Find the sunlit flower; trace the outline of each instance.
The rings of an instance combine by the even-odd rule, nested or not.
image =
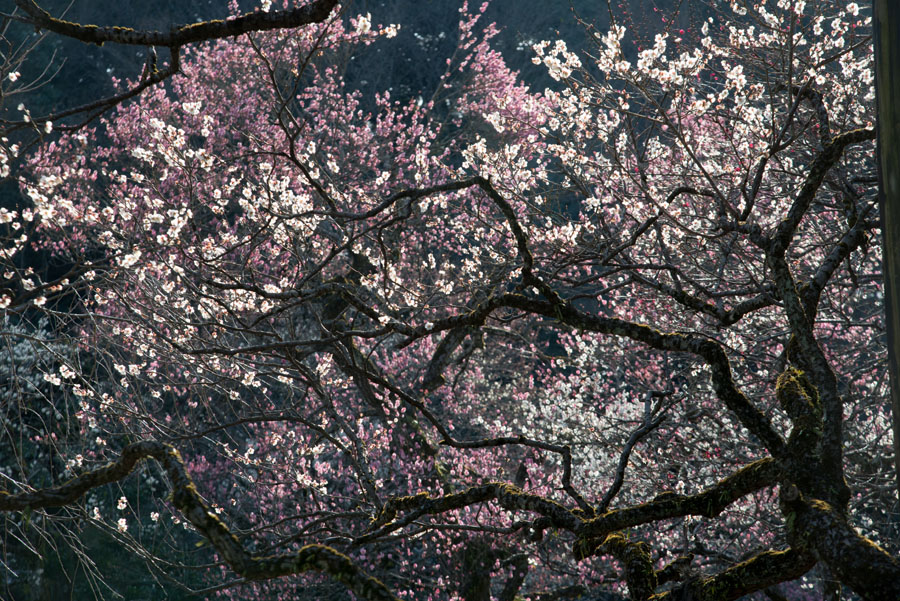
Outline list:
[[[356,33],[360,35],[366,34],[371,31],[371,14],[367,13],[365,17],[361,15],[357,17],[356,22]]]

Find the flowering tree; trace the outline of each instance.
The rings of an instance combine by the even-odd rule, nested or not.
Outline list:
[[[871,18],[853,2],[718,4],[718,18],[684,26],[670,14],[646,36],[625,17],[591,36],[593,47],[578,55],[562,41],[535,43],[535,58],[560,85],[540,94],[528,89],[489,44],[498,31],[463,5],[458,46],[436,91],[413,99],[365,98],[345,83],[341,70],[356,49],[394,37],[398,28],[335,13],[319,25],[210,43],[186,54],[180,75],[109,117],[100,129],[62,137],[35,153],[21,181],[34,207],[2,214],[10,229],[35,231],[31,239],[12,238],[4,253],[9,262],[35,244],[75,266],[64,284],[31,278],[26,291],[0,300],[8,316],[60,309],[52,289],[64,285],[78,347],[45,380],[77,404],[78,435],[61,452],[72,479],[47,488],[21,465],[0,497],[2,510],[42,512],[62,505],[108,528],[140,555],[159,562],[153,537],[196,538],[176,562],[206,565],[216,594],[271,598],[322,595],[338,580],[363,598],[487,599],[621,587],[634,599],[737,599],[750,594],[840,594],[838,582],[865,599],[900,598],[900,564],[889,544],[890,423],[885,397],[879,260],[873,148]],[[170,488],[147,508],[122,495],[112,508],[90,497],[98,487],[139,479]]]
[[[321,0],[279,10],[271,10],[271,2],[263,3],[265,10],[239,15],[236,3],[232,7],[233,16],[226,20],[212,20],[172,26],[168,32],[138,30],[125,26],[100,27],[73,22],[53,16],[32,0],[16,0],[12,13],[2,13],[0,68],[0,110],[6,108],[6,114],[0,114],[0,175],[5,178],[21,149],[40,143],[53,131],[54,126],[66,132],[77,131],[107,111],[162,83],[180,71],[180,58],[185,47],[202,42],[259,31],[296,28],[325,20],[337,4],[337,0]],[[25,99],[50,82],[59,68],[51,62],[41,66],[27,77],[23,77],[22,67],[33,61],[32,54],[48,35],[61,36],[100,46],[105,43],[146,48],[147,60],[139,79],[110,97],[96,98],[86,104],[66,107],[48,114],[32,114],[32,107],[18,101],[16,113],[8,109],[20,98]],[[11,23],[20,23],[33,28],[37,35],[19,40],[9,31]],[[157,49],[168,51],[169,63],[159,69]]]

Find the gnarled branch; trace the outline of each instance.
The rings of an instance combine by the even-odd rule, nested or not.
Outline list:
[[[16,494],[0,491],[0,511],[20,511],[62,506],[73,503],[90,490],[126,478],[142,460],[153,458],[162,466],[170,481],[172,503],[211,545],[236,573],[250,580],[268,579],[311,571],[326,573],[349,588],[361,598],[379,601],[396,601],[395,597],[383,583],[359,569],[349,557],[328,546],[317,544],[306,545],[296,552],[264,557],[251,555],[222,520],[218,518],[198,493],[178,451],[170,445],[154,441],[144,441],[125,446],[119,459],[99,468],[80,475],[59,486]]]

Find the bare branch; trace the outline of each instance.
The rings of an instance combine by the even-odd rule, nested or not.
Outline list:
[[[15,0],[17,6],[25,12],[33,25],[83,42],[101,45],[106,42],[143,46],[178,47],[197,42],[238,36],[250,32],[293,28],[325,21],[337,4],[337,0],[319,0],[290,10],[248,13],[232,19],[206,21],[173,27],[170,32],[144,31],[123,27],[100,27],[93,25],[84,25],[54,18],[33,0]]]

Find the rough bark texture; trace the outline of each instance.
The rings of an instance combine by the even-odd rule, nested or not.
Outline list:
[[[782,490],[782,505],[790,533],[798,542],[806,547],[820,560],[826,563],[834,575],[866,600],[900,599],[900,562],[876,544],[861,536],[833,506],[824,501],[804,498],[794,485]]]
[[[583,538],[599,538],[616,531],[642,524],[665,519],[690,515],[709,517],[715,517],[736,500],[750,493],[775,484],[780,474],[779,467],[774,460],[766,458],[746,466],[709,489],[695,495],[685,496],[673,492],[660,494],[647,503],[610,511],[593,519],[586,521],[578,532]]]
[[[790,549],[782,551],[764,551],[714,576],[692,580],[670,591],[650,597],[651,601],[675,601],[686,598],[698,601],[729,601],[776,584],[801,577],[815,565],[816,561],[810,554]]]
[[[268,579],[311,571],[326,573],[346,586],[361,598],[384,601],[397,599],[383,583],[360,570],[349,557],[326,545],[313,544],[302,547],[297,552],[265,557],[251,555],[227,526],[210,508],[197,492],[178,451],[173,446],[153,441],[144,441],[127,446],[118,461],[75,477],[60,486],[18,494],[0,491],[0,511],[21,511],[63,506],[74,502],[91,489],[125,478],[139,462],[149,458],[155,459],[164,469],[170,481],[172,503],[182,514],[210,543],[224,561],[238,574],[250,580]]]

